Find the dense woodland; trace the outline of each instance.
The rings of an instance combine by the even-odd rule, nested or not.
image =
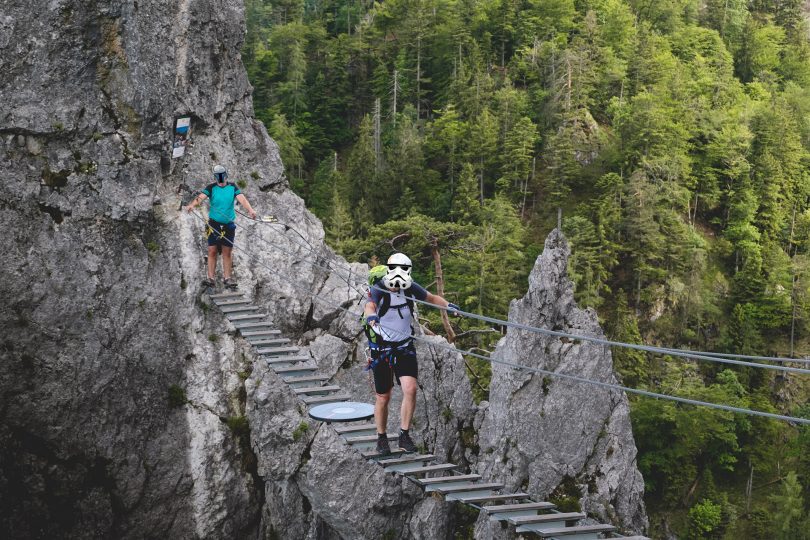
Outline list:
[[[509,300],[525,293],[527,276],[561,208],[563,229],[573,249],[569,269],[580,305],[594,306],[607,333],[616,340],[731,353],[795,356],[810,353],[810,32],[801,0],[387,0],[246,0],[248,28],[243,55],[254,90],[256,113],[279,144],[291,184],[325,224],[330,244],[351,260],[383,260],[394,247],[414,257],[416,279],[470,311],[504,318]],[[804,539],[810,537],[810,430],[780,422],[632,397],[633,423],[654,538],[669,531],[682,538]],[[699,399],[810,418],[810,377],[657,356],[616,348],[613,359],[625,385]],[[429,329],[452,334],[461,346],[490,351],[501,332],[464,319],[445,329],[435,313],[423,313]],[[467,360],[478,399],[487,398],[488,364]]]

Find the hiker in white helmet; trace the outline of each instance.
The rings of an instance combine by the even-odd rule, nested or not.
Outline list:
[[[387,273],[369,289],[369,297],[364,309],[366,323],[376,335],[375,343],[370,343],[376,396],[375,419],[378,435],[377,450],[380,455],[391,454],[386,431],[388,415],[388,408],[394,381],[401,386],[403,393],[400,420],[399,447],[408,452],[416,452],[416,447],[408,433],[416,404],[418,366],[412,335],[413,299],[429,302],[453,311],[459,308],[440,296],[432,294],[411,279],[412,261],[403,253],[395,253],[387,259]]]
[[[216,165],[213,169],[215,183],[210,184],[185,208],[189,212],[207,198],[210,199],[209,219],[207,230],[208,254],[208,272],[205,285],[211,288],[215,286],[217,254],[221,248],[223,263],[224,287],[231,289],[236,289],[236,282],[232,275],[232,251],[234,244],[236,226],[234,222],[235,216],[234,207],[236,200],[245,208],[252,219],[256,219],[256,214],[247,200],[236,185],[227,181],[228,173],[224,166]]]

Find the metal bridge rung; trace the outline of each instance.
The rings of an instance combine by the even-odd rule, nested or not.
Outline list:
[[[528,499],[531,497],[528,493],[519,492],[517,493],[513,493],[493,494],[485,496],[475,496],[471,495],[457,498],[462,502],[475,504],[503,500],[515,500]]]
[[[209,294],[209,298],[213,299],[217,299],[232,298],[244,296],[244,293],[238,292],[224,292],[222,293]]]
[[[259,319],[266,317],[268,315],[265,313],[254,313],[256,314],[236,315],[232,316],[229,314],[225,314],[231,322],[248,321],[248,320]]]
[[[536,523],[563,522],[572,521],[576,521],[587,517],[586,514],[579,512],[570,512],[566,513],[553,513],[531,516],[515,516],[508,519],[509,523],[517,525]]]
[[[464,474],[460,475],[453,475],[430,478],[422,479],[417,479],[416,482],[424,486],[439,486],[443,484],[467,482],[473,482],[481,479],[481,475],[477,474]]]
[[[441,494],[447,494],[458,493],[468,491],[480,491],[487,490],[492,491],[504,488],[503,484],[494,482],[486,483],[465,482],[461,485],[455,486],[432,486],[433,490]]]
[[[244,305],[221,306],[220,309],[223,313],[228,314],[244,312],[253,311],[259,311],[260,307],[248,304]]]
[[[342,390],[339,386],[335,385],[329,385],[327,386],[313,386],[301,388],[294,388],[293,390],[295,394],[303,395],[304,394],[317,394],[330,392]]]
[[[360,431],[366,431],[370,429],[376,430],[376,424],[365,423],[367,424],[353,425],[349,425],[337,426],[333,429],[339,434],[345,434]]]
[[[572,540],[597,540],[601,533],[616,531],[616,527],[609,525],[591,525],[572,527],[550,527],[539,524],[530,524],[521,526],[516,528],[516,532],[533,532],[546,539],[570,538]]]
[[[458,468],[458,465],[450,463],[443,463],[439,464],[435,464],[417,468],[411,468],[407,470],[398,471],[407,476],[413,476],[432,473],[440,473],[454,470]]]
[[[351,445],[355,444],[370,443],[376,443],[377,439],[378,439],[377,435],[347,437],[344,435],[347,443]],[[388,434],[387,437],[389,441],[398,440],[398,435]]]
[[[282,331],[275,329],[271,329],[269,330],[245,331],[240,331],[241,335],[246,338],[255,337],[267,336],[272,335],[280,335]],[[267,325],[269,326],[269,322]]]
[[[317,404],[335,402],[347,401],[351,399],[351,396],[343,394],[336,394],[338,395],[324,396],[304,396],[303,401],[307,404]]]
[[[435,455],[429,454],[412,454],[405,457],[390,459],[381,460],[377,462],[386,467],[393,465],[406,464],[410,464],[420,462],[430,461],[436,459]]]

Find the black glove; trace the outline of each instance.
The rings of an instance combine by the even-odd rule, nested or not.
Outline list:
[[[453,303],[448,303],[448,305],[446,309],[448,314],[454,316],[458,317],[462,316],[460,312],[460,307],[457,305]]]

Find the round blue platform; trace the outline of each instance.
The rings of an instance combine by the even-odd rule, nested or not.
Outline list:
[[[312,419],[328,422],[348,422],[368,419],[374,417],[374,406],[368,403],[354,402],[335,402],[314,406],[309,411],[309,415]]]

